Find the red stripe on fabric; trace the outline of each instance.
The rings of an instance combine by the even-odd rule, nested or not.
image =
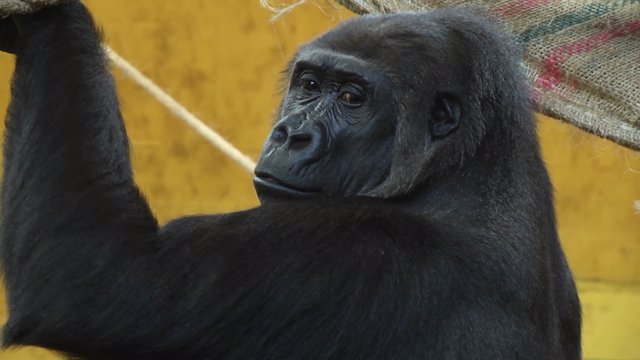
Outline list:
[[[526,11],[534,8],[539,6],[547,4],[557,0],[514,0],[499,7],[493,10],[498,15],[504,17],[517,15]]]
[[[640,20],[633,20],[613,29],[596,34],[572,43],[565,44],[550,51],[545,57],[543,63],[543,72],[536,82],[537,85],[549,90],[553,90],[563,78],[563,71],[561,67],[563,63],[572,57],[595,49],[613,39],[640,31]]]

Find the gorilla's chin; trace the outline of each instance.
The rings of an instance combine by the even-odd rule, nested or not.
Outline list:
[[[262,199],[264,197],[280,197],[293,198],[306,197],[320,194],[320,191],[308,189],[305,189],[288,184],[268,174],[260,173],[255,175],[253,180],[254,184],[254,187],[258,196]]]

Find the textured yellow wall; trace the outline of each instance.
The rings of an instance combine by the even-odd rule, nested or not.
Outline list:
[[[258,0],[191,0],[185,1],[130,0],[86,1],[104,28],[107,43],[243,151],[254,158],[258,155],[277,102],[279,72],[296,47],[350,15],[346,11],[321,0],[303,5],[274,24],[269,23],[270,13],[260,7]],[[640,198],[640,154],[586,134],[556,120],[540,117],[540,131],[545,157],[555,184],[560,233],[571,264],[580,282],[580,290],[585,312],[585,356],[592,359],[640,359],[640,305],[640,214],[634,213],[632,201]],[[178,121],[130,81],[116,73],[123,110],[132,144],[136,177],[159,218],[164,221],[183,214],[237,210],[258,204],[251,183],[251,176],[208,144],[197,134]],[[9,79],[13,60],[9,55],[0,55],[0,109],[6,108]],[[33,348],[0,354],[2,360],[52,359],[56,356]],[[0,292],[0,322],[4,316]]]

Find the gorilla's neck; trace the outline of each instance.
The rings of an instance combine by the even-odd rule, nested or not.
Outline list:
[[[428,179],[403,201],[413,209],[435,221],[479,233],[489,232],[510,237],[532,236],[557,237],[555,227],[555,216],[552,201],[551,186],[535,137],[514,137],[510,140],[496,138],[494,143],[487,141],[476,154],[482,154],[466,161],[464,167],[434,179]]]

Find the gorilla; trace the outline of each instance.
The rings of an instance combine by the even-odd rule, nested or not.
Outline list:
[[[3,332],[4,346],[37,345],[81,359],[519,359],[580,359],[581,313],[574,283],[558,240],[550,182],[541,157],[528,92],[513,45],[497,27],[471,11],[448,9],[423,13],[365,16],[350,20],[300,48],[286,70],[288,81],[274,124],[255,171],[255,185],[261,206],[236,213],[184,217],[159,226],[133,179],[128,145],[112,77],[92,17],[82,3],[74,1],[32,14],[2,19],[1,48],[17,54],[11,100],[6,119],[1,219],[1,253],[10,315]]]

